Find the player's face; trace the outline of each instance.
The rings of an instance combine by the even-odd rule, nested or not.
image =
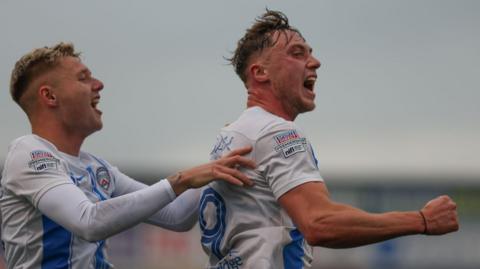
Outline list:
[[[320,63],[312,54],[312,49],[298,33],[290,31],[284,32],[277,32],[272,35],[272,40],[277,40],[276,44],[267,51],[266,69],[268,73],[271,84],[276,95],[284,110],[294,118],[300,113],[313,110],[315,107],[314,98],[315,100],[314,85],[317,77],[316,70],[320,67]]]
[[[85,137],[102,128],[101,111],[97,108],[100,98],[99,92],[103,89],[103,83],[92,76],[90,71],[77,57],[65,57],[60,59],[59,66],[54,72],[54,80],[53,89],[58,100],[58,115],[62,124],[68,131]]]

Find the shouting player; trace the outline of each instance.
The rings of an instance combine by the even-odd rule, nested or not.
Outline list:
[[[209,268],[294,269],[308,267],[312,260],[311,246],[320,246],[334,248],[344,248],[365,245],[405,235],[418,234],[438,235],[456,231],[458,227],[456,205],[448,196],[441,196],[429,202],[419,211],[372,214],[347,205],[333,202],[320,174],[311,145],[304,133],[294,122],[298,114],[314,110],[316,72],[321,64],[312,54],[312,49],[298,30],[290,26],[287,17],[280,12],[268,11],[259,18],[240,40],[231,60],[236,72],[244,83],[248,93],[247,108],[236,121],[221,130],[211,154],[212,159],[217,159],[234,148],[246,146],[254,147],[249,156],[256,162],[256,169],[244,172],[255,181],[254,187],[248,190],[220,182],[212,182],[203,192],[200,204],[200,224],[202,231],[201,243],[209,256]]]
[[[203,186],[213,179],[221,179],[238,185],[251,184],[250,180],[237,170],[237,166],[254,167],[253,162],[241,156],[252,149],[248,147],[236,150],[224,157],[210,163],[182,171],[151,186],[147,186],[128,177],[104,160],[81,150],[81,146],[86,137],[102,128],[101,112],[98,106],[103,85],[82,62],[71,44],[60,43],[55,46],[36,49],[22,57],[16,64],[11,77],[11,94],[14,100],[25,111],[31,124],[32,134],[20,137],[11,143],[2,174],[0,204],[2,225],[1,230],[8,268],[66,268],[81,269],[92,268],[111,268],[105,249],[107,238],[144,221],[169,229],[180,231],[189,229],[196,223],[200,189],[186,190]]]

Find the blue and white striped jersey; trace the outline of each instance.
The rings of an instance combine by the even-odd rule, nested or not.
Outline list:
[[[242,169],[241,171],[254,180],[255,184],[252,188],[240,187],[218,181],[211,183],[202,195],[199,210],[202,235],[201,243],[209,257],[208,268],[251,269],[296,269],[310,266],[312,258],[312,249],[306,242],[288,215],[281,207],[277,201],[283,194],[301,184],[313,181],[323,181],[318,170],[317,163],[310,144],[301,131],[293,122],[287,121],[268,112],[259,107],[251,107],[244,112],[237,121],[223,128],[211,153],[211,158],[216,159],[235,148],[250,145],[254,148],[247,157],[252,158],[258,166],[254,170]]]

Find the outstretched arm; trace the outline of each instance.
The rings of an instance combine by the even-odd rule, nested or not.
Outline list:
[[[88,241],[95,241],[102,240],[127,229],[143,221],[169,203],[174,197],[168,182],[169,181],[163,180],[153,185],[138,191],[110,199],[93,203],[75,184],[63,184],[52,188],[46,192],[40,199],[38,203],[38,209],[45,215],[71,232]]]
[[[44,193],[37,205],[40,211],[57,223],[86,240],[91,241],[98,241],[120,232],[146,220],[168,204],[178,195],[190,188],[198,188],[214,180],[225,180],[238,185],[251,184],[251,180],[233,167],[239,166],[254,167],[253,161],[237,155],[250,152],[251,147],[245,147],[234,151],[230,154],[215,161],[180,172],[173,180],[163,180],[155,184],[130,193],[117,193],[117,197],[94,203],[88,199],[84,193],[73,184],[63,184],[52,188]],[[188,202],[189,206],[195,205],[197,200],[194,192],[185,194],[189,199],[181,199],[181,201]],[[162,213],[164,217],[173,212],[171,208]],[[191,223],[192,215],[188,215],[185,220]]]
[[[251,147],[243,147],[235,150],[215,161],[176,173],[168,178],[172,186],[177,183],[177,198],[148,218],[145,222],[167,229],[180,232],[189,230],[194,226],[198,219],[198,207],[202,189],[190,189],[178,195],[183,189],[181,181],[187,182],[183,184],[191,184],[189,187],[193,188],[204,185],[215,179],[222,179],[237,185],[251,185],[251,180],[237,170],[236,167],[241,166],[252,168],[256,165],[251,160],[240,156],[251,151]],[[125,175],[118,172],[119,184],[117,188],[116,196],[138,191],[149,186],[134,180]]]
[[[441,196],[429,202],[422,210],[425,220],[419,211],[399,212],[390,212],[379,214],[374,214],[343,204],[331,201],[326,187],[323,183],[315,182],[309,182],[301,185],[289,191],[279,198],[279,202],[291,217],[310,245],[320,246],[332,248],[349,248],[378,242],[405,235],[418,234],[442,234],[458,230],[458,223],[455,203],[448,196]]]
[[[190,230],[196,223],[198,219],[198,204],[203,188],[197,189],[190,189],[184,192],[172,201],[149,217],[145,222],[170,230],[181,232]],[[117,171],[116,175],[117,177],[117,188],[115,196],[120,196],[138,191],[149,187],[149,186],[141,182],[135,180]],[[173,197],[175,196],[174,191],[169,188]]]

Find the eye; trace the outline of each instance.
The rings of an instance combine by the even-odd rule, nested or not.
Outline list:
[[[301,58],[305,57],[306,52],[304,51],[306,50],[301,47],[298,47],[294,48],[291,52],[292,56],[293,56],[297,58]]]
[[[81,72],[78,77],[78,80],[81,81],[85,81],[90,79],[91,77],[89,73],[85,72]]]

